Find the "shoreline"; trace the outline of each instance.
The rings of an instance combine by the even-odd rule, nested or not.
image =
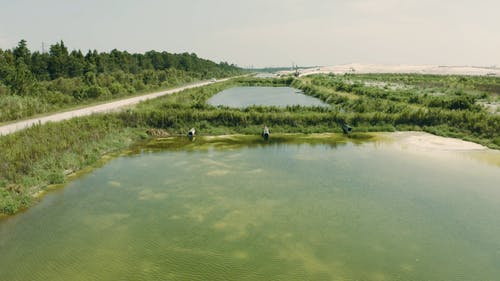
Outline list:
[[[462,152],[471,151],[481,151],[494,150],[480,144],[456,138],[444,137],[425,132],[413,131],[399,131],[401,132],[386,133],[382,133],[390,135],[391,139],[393,139],[403,146],[410,147],[417,149],[431,151],[464,151]]]
[[[476,143],[454,138],[437,136],[430,133],[418,131],[400,131],[396,132],[374,132],[358,133],[352,137],[348,137],[340,133],[322,133],[302,134],[298,133],[280,134],[273,134],[271,138],[275,137],[276,143],[288,143],[286,139],[295,140],[299,143],[316,141],[328,143],[328,141],[341,143],[348,142],[360,142],[373,143],[382,142],[388,144],[397,145],[399,149],[410,151],[466,153],[489,153],[497,151]],[[81,176],[89,173],[105,165],[111,160],[124,155],[128,155],[134,151],[134,146],[148,146],[144,141],[151,142],[155,140],[178,139],[185,138],[182,136],[172,136],[167,138],[157,137],[152,137],[146,140],[139,140],[121,149],[104,154],[95,162],[71,173],[66,175],[64,183],[48,185],[32,194],[33,202],[43,200],[43,197],[53,191],[62,189],[68,184],[77,179]],[[198,136],[198,138],[204,140],[199,145],[228,141],[237,143],[240,142],[244,143],[249,141],[254,142],[261,139],[260,136],[239,134],[224,134],[222,135],[216,135]],[[11,215],[0,212],[0,219],[4,219],[24,212],[30,209],[30,207],[22,209]],[[500,163],[500,152],[498,156],[494,155],[492,163]],[[167,148],[170,142],[166,142]],[[296,140],[293,136],[297,136]]]

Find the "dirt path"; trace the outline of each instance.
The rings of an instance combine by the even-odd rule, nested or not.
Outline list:
[[[179,92],[187,89],[205,86],[214,83],[213,81],[204,81],[189,85],[188,85],[173,89],[149,94],[120,100],[103,104],[87,107],[85,108],[58,113],[47,116],[29,119],[5,125],[0,127],[0,135],[7,135],[29,127],[35,124],[43,124],[49,122],[55,122],[70,119],[74,117],[90,115],[95,113],[99,113],[115,111],[122,109],[124,107],[136,104],[142,101]],[[225,81],[229,79],[222,79],[217,81],[220,82]]]

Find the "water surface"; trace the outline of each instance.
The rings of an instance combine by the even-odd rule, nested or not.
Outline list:
[[[390,142],[349,140],[337,135],[325,135],[317,138],[272,138],[269,143],[253,137],[199,138],[192,142],[176,138],[161,139],[137,148],[135,153],[117,158],[100,168],[47,195],[40,203],[26,212],[0,222],[0,280],[437,280],[496,280],[500,274],[500,225],[498,218],[500,211],[500,168],[464,154],[415,152]]]
[[[271,106],[282,106],[280,107],[297,105],[308,106],[328,106],[327,104],[316,98],[303,94],[301,90],[289,87],[249,87],[234,87],[223,91],[210,98],[207,102],[211,105],[217,106],[222,105],[237,108],[247,107],[252,105]]]
[[[265,73],[258,73],[254,76],[257,78],[275,78],[280,77],[277,74],[273,73],[267,73],[263,72]]]

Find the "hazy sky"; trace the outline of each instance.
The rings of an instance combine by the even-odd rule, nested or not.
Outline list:
[[[294,62],[300,65],[329,65],[351,63],[470,65],[500,65],[500,0],[243,0],[144,0],[140,1],[122,0],[0,0],[0,48],[5,49],[14,47],[20,39],[27,39],[30,49],[41,49],[42,42],[48,45],[62,39],[72,49],[108,51],[115,48],[132,52],[142,52],[153,49],[174,52],[196,52],[198,56],[218,61],[226,61],[243,66],[289,66]]]

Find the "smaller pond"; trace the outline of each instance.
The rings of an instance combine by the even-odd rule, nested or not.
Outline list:
[[[207,102],[211,105],[216,106],[220,105],[237,108],[247,107],[252,105],[271,106],[278,106],[282,107],[295,105],[308,106],[329,106],[329,105],[316,98],[303,94],[303,92],[297,89],[289,87],[235,87],[223,91],[210,98]]]
[[[279,76],[273,73],[259,73],[254,76],[257,78],[276,78]]]

